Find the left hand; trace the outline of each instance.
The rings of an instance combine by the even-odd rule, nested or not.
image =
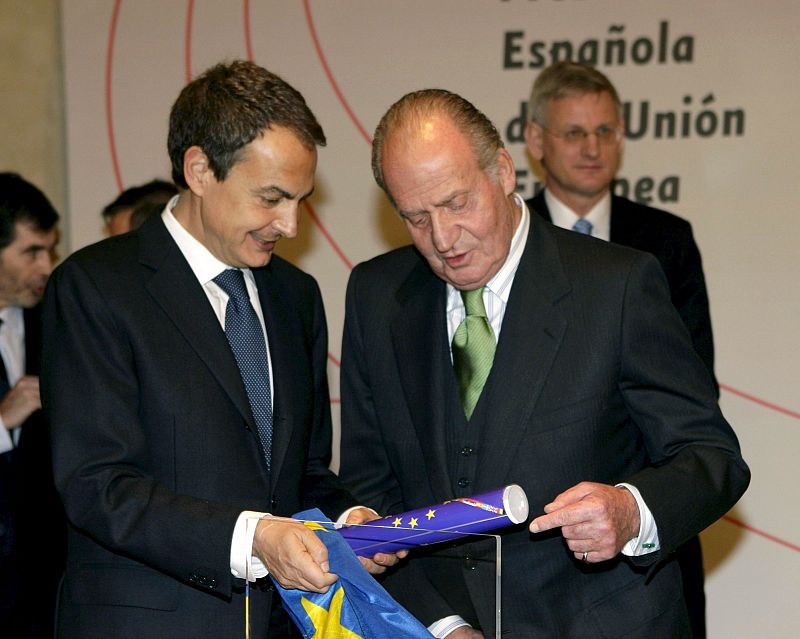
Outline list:
[[[557,496],[553,501],[544,507],[545,514],[533,520],[530,525],[530,531],[536,533],[560,527],[568,546],[579,561],[586,551],[586,562],[594,563],[611,559],[618,555],[627,542],[638,535],[640,522],[638,506],[632,494],[625,488],[590,482],[582,482]]]
[[[401,559],[407,556],[408,550],[403,550],[396,553],[378,553],[371,558],[359,556],[358,558],[370,574],[381,574],[389,567],[393,566]],[[348,516],[346,520],[346,525],[364,523],[380,518],[375,513],[365,507],[361,507],[353,510]]]

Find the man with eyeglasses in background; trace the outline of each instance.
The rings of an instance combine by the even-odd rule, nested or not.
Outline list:
[[[624,143],[624,127],[621,102],[614,87],[605,75],[590,66],[561,60],[539,73],[532,87],[525,137],[530,156],[542,166],[546,188],[526,202],[529,208],[557,226],[649,252],[657,258],[667,278],[672,301],[689,331],[694,346],[718,386],[714,373],[714,351],[708,299],[701,259],[689,222],[673,214],[643,205],[612,194],[612,183],[619,166]],[[684,592],[694,637],[705,637],[705,605],[703,564],[699,537],[694,537],[679,548],[676,554],[682,571]]]

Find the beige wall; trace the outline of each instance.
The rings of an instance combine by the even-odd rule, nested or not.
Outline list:
[[[43,190],[63,217],[67,201],[66,182],[62,53],[59,2],[55,0],[0,0],[0,122],[0,170],[17,172]]]

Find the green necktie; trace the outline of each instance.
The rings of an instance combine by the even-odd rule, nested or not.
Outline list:
[[[488,320],[483,302],[483,288],[470,291],[460,291],[466,310],[466,317],[458,327],[453,337],[452,348],[453,364],[460,395],[467,419],[470,419],[491,369],[496,348],[496,342],[492,328]]]

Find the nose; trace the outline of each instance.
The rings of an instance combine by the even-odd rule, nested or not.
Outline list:
[[[299,218],[299,212],[300,202],[290,202],[287,206],[282,209],[273,222],[273,228],[283,237],[290,239],[296,237],[298,228]]]
[[[452,249],[458,237],[459,231],[456,223],[445,213],[440,213],[435,211],[430,215],[431,236],[434,247],[439,253],[443,254]]]
[[[45,276],[49,276],[52,272],[55,259],[57,258],[55,251],[42,250],[38,252],[36,265],[39,273]]]
[[[590,131],[583,140],[581,149],[584,156],[594,158],[598,156],[600,151],[600,145],[599,138],[596,133]]]

